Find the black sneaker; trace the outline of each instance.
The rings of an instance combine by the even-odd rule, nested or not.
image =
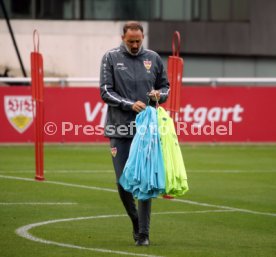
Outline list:
[[[144,234],[140,233],[138,239],[137,243],[136,241],[136,246],[149,246],[150,244],[149,240],[149,236],[146,234]]]

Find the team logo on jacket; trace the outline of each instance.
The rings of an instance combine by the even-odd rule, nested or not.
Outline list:
[[[5,96],[4,99],[4,105],[6,116],[8,120],[14,129],[21,133],[25,132],[33,122],[33,109],[32,100],[31,96]]]
[[[146,60],[143,62],[146,69],[148,73],[150,73],[150,69],[152,64],[152,62],[148,60]]]
[[[116,157],[117,152],[117,148],[116,147],[112,147],[111,150],[111,155],[114,157]]]

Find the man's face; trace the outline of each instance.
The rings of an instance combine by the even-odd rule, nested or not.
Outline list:
[[[142,44],[144,36],[141,30],[134,30],[128,29],[126,33],[122,36],[122,39],[130,52],[133,54],[137,54]]]

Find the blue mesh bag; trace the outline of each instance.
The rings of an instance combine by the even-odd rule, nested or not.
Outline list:
[[[165,177],[164,164],[161,147],[160,136],[158,132],[157,115],[156,109],[148,105],[145,109],[136,116],[136,132],[131,145],[129,156],[122,175],[118,181],[125,190],[132,193],[134,197],[140,200],[145,200],[156,197],[160,194],[165,194]]]

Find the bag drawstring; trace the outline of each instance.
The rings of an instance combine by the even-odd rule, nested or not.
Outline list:
[[[154,95],[155,96],[156,104],[156,108],[158,108],[160,106],[157,96],[156,92]],[[147,105],[149,105],[151,99],[149,95],[149,93],[147,93],[148,100]]]

